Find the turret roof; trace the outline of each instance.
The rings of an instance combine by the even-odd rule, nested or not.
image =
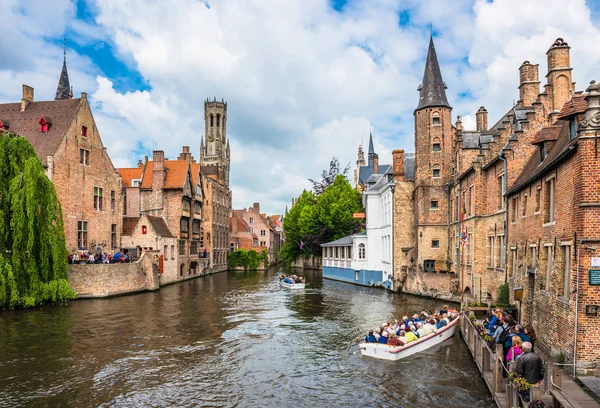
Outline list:
[[[428,52],[423,79],[423,81],[419,89],[420,94],[419,103],[416,109],[417,110],[429,107],[446,107],[451,108],[448,102],[445,92],[446,86],[443,81],[432,36],[430,40]]]

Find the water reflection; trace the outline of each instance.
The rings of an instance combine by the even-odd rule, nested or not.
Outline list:
[[[470,406],[493,407],[492,403],[466,349],[456,337],[439,346],[400,362],[388,362],[361,357],[355,344],[367,330],[391,318],[441,306],[439,302],[414,297],[400,296],[380,290],[321,279],[320,271],[306,272],[308,288],[297,293],[279,287],[276,280],[280,270],[265,272],[228,272],[166,287],[157,292],[102,300],[77,301],[66,307],[46,307],[40,310],[2,313],[0,317],[0,406],[307,406],[348,405],[417,407],[432,406],[461,407]]]

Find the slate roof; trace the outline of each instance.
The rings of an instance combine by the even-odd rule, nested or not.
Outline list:
[[[132,179],[141,179],[142,177],[143,167],[136,167],[134,168],[118,168],[117,170],[122,179],[122,187],[132,187]]]
[[[404,166],[404,177],[405,181],[414,181],[415,179],[415,173],[416,161],[415,154],[413,153],[405,153]]]
[[[428,107],[450,107],[445,92],[446,86],[443,80],[437,57],[435,47],[431,36],[424,73],[422,84],[419,88],[420,94],[419,103],[416,110],[422,109]]]
[[[538,144],[546,141],[550,141],[557,140],[559,136],[563,126],[550,126],[542,128],[537,132],[535,134],[533,138],[532,144]]]
[[[56,93],[55,100],[66,100],[70,99],[71,95],[71,89],[69,81],[66,63],[66,54],[64,57],[63,65]]]
[[[371,176],[372,176],[374,172],[374,168],[367,166],[361,166],[359,169],[358,179],[358,183],[361,184],[366,184]],[[388,171],[391,167],[391,165],[384,164],[378,166],[379,174],[382,174]]]
[[[462,134],[462,148],[465,149],[472,149],[479,148],[480,146],[480,141],[481,133],[477,131],[463,131]]]
[[[587,108],[587,101],[585,100],[583,95],[576,95],[566,102],[563,106],[559,113],[558,118],[560,119],[568,117],[577,114],[584,113]]]
[[[362,232],[355,234],[351,235],[341,238],[337,240],[322,244],[321,243],[321,247],[338,246],[348,246],[352,245],[353,241],[353,238],[357,236],[366,236],[366,232]]]
[[[169,238],[174,238],[174,236],[171,232],[166,222],[163,218],[146,215],[152,227],[156,234],[162,237]]]
[[[20,112],[21,107],[21,103],[14,103],[0,104],[0,119],[3,123],[7,122],[9,125],[8,131],[25,137],[32,145],[43,165],[47,165],[47,156],[54,154],[64,135],[76,114],[81,100],[81,98],[64,100],[32,102],[27,106],[24,112]],[[51,122],[47,133],[40,133],[39,120],[43,115],[48,122]]]
[[[539,178],[545,175],[572,152],[576,149],[577,141],[577,137],[569,142],[569,134],[570,136],[568,121],[560,120],[555,124],[560,128],[560,132],[554,145],[543,161],[541,161],[541,154],[540,149],[536,149],[523,169],[521,173],[509,189],[508,188],[507,195],[515,192]]]
[[[135,228],[141,217],[123,217],[122,228],[122,235],[129,236],[132,234]]]
[[[164,166],[166,171],[165,184],[164,189],[183,189],[186,178],[189,162],[186,160],[172,160],[164,159]],[[142,180],[141,187],[143,189],[152,189],[152,174],[154,165],[154,161],[149,161],[146,165]]]

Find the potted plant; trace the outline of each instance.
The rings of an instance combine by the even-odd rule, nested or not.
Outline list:
[[[546,404],[541,400],[533,400],[535,401],[531,401],[528,405],[528,408],[545,408],[546,406]]]

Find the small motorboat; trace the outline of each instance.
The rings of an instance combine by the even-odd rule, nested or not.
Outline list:
[[[399,360],[428,349],[452,337],[455,333],[460,319],[457,317],[447,325],[432,333],[422,338],[399,347],[376,343],[360,343],[359,348],[362,355],[381,359],[392,360]]]
[[[305,283],[290,283],[284,282],[284,280],[283,279],[279,279],[279,281],[280,285],[286,288],[291,289],[305,289]]]

